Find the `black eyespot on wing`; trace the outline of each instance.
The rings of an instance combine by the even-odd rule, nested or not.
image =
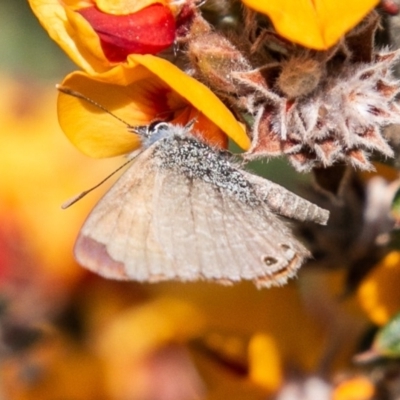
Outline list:
[[[274,257],[268,256],[264,256],[263,258],[263,262],[266,264],[264,265],[271,266],[277,263],[279,261]]]

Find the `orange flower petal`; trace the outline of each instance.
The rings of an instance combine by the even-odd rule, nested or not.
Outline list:
[[[400,275],[400,252],[396,251],[392,251],[369,273],[360,286],[357,292],[359,302],[361,306],[373,322],[379,325],[385,325],[390,319],[390,318],[400,311],[400,293],[399,289]]]
[[[175,91],[209,119],[232,139],[237,145],[246,150],[250,147],[250,141],[243,128],[233,115],[215,94],[203,84],[182,72],[179,68],[165,60],[149,55],[130,55],[128,59],[144,66],[156,75]]]
[[[89,350],[69,339],[59,334],[48,337],[42,334],[41,340],[37,344],[29,346],[28,350],[24,351],[23,356],[11,355],[0,365],[0,372],[3,382],[2,389],[7,399],[43,399],[58,399],[61,392],[64,399],[85,400],[95,400],[104,398],[105,388],[105,379],[102,362]],[[26,374],[27,366],[31,366],[40,370],[40,374],[32,379],[20,379]]]
[[[96,158],[109,157],[128,153],[141,146],[141,140],[139,136],[129,131],[127,125],[94,105],[72,96],[60,92],[57,105],[59,122],[64,132],[73,144],[85,154]],[[146,110],[143,101],[135,102],[128,94],[124,94],[121,86],[90,79],[86,74],[78,72],[70,75],[63,81],[62,85],[88,96],[93,100],[128,123],[134,125],[144,125],[149,123],[154,117],[150,110]]]
[[[279,353],[277,344],[272,335],[268,335],[264,333],[259,333],[252,336],[249,347],[250,378],[256,383],[265,388],[268,392],[273,393],[282,385],[283,379],[283,373],[281,355]]]
[[[52,281],[53,286],[47,287],[46,291],[50,296],[65,300],[64,296],[82,277],[85,272],[74,261],[71,249],[83,220],[94,205],[95,198],[89,198],[66,211],[61,210],[60,205],[78,191],[93,185],[122,163],[118,160],[107,160],[95,163],[81,155],[67,143],[58,123],[53,109],[56,99],[55,89],[44,84],[38,89],[35,82],[15,80],[0,73],[0,84],[2,88],[2,95],[0,101],[0,165],[2,172],[0,182],[0,218],[2,222],[0,234],[7,233],[6,242],[16,254],[21,254],[28,261],[10,264],[14,276],[29,276],[30,281],[45,285]],[[20,229],[20,239],[11,236],[12,232],[8,221],[13,221]],[[0,264],[7,262],[6,255],[0,251]],[[99,194],[103,193],[106,188],[99,188]],[[45,299],[47,295],[43,294],[39,303]],[[23,292],[20,301],[25,298]]]
[[[99,106],[64,93],[59,93],[58,104],[59,121],[63,130],[72,143],[84,153],[92,157],[98,158],[107,157],[128,153],[141,146],[141,140],[139,136],[129,130],[129,126],[146,125],[156,119],[165,118],[177,124],[186,125],[191,119],[196,119],[195,129],[199,132],[199,136],[211,144],[223,148],[227,147],[227,137],[218,127],[201,114],[160,80],[155,76],[125,86],[121,86],[95,80],[83,73],[79,72],[70,75],[63,83],[64,86],[79,93],[85,94]],[[101,106],[110,111],[113,115],[104,111]]]
[[[225,148],[224,132],[241,147],[248,148],[249,140],[242,127],[224,105],[209,89],[168,62],[153,56],[136,56],[129,56],[128,65],[119,65],[106,73],[93,76],[80,72],[73,73],[66,78],[62,85],[85,95],[133,126],[144,125],[157,118],[172,118],[172,122],[184,124],[194,118],[197,119],[196,128],[209,143]],[[73,144],[86,154],[96,158],[113,156],[127,153],[140,146],[140,137],[128,131],[127,126],[98,107],[60,92],[58,102],[58,112],[60,125]],[[192,110],[184,117],[185,109]],[[165,75],[155,76],[153,72]]]
[[[375,389],[373,383],[365,377],[359,376],[345,381],[340,383],[334,390],[332,396],[332,400],[370,400],[374,397],[375,393]]]
[[[165,372],[169,380],[176,378],[181,386],[178,397],[172,394],[170,398],[199,398],[193,395],[193,391],[197,392],[196,387],[201,388],[201,384],[195,370],[190,375],[192,365],[186,357],[187,362],[175,364],[177,360],[173,350],[177,351],[179,344],[199,336],[204,328],[205,318],[195,306],[177,299],[158,296],[155,300],[125,310],[115,316],[108,325],[104,325],[102,334],[94,345],[94,349],[99,357],[103,360],[106,374],[106,391],[111,399],[152,399],[165,398],[165,393],[175,393],[174,385],[164,385],[162,361],[167,361],[166,366],[169,371]],[[159,395],[154,394],[154,385],[162,385],[166,389]],[[172,352],[166,351],[167,359],[163,358],[157,360],[157,355],[161,355],[170,345]],[[188,378],[191,391],[186,389]],[[185,396],[184,392],[190,392],[189,397]],[[186,373],[180,372],[181,367]]]
[[[277,32],[282,36],[291,41],[313,49],[324,50],[332,46],[348,31],[352,28],[370,11],[378,4],[379,0],[350,0],[346,1],[336,0],[267,0],[263,1],[257,0],[243,0],[244,4],[253,9],[269,16],[271,19]]]
[[[115,358],[123,358],[140,357],[145,356],[157,349],[164,344],[172,342],[177,343],[186,341],[187,339],[200,336],[205,324],[205,318],[201,311],[191,304],[174,298],[166,297],[159,297],[158,299],[144,304],[140,306],[130,308],[118,315],[110,324],[104,336],[102,336],[99,345],[100,352],[106,354],[110,357]],[[135,340],[131,340],[134,336]]]

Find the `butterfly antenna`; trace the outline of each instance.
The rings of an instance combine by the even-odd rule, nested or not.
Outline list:
[[[81,93],[64,86],[60,85],[56,85],[57,90],[58,90],[63,93],[80,99],[85,101],[91,104],[112,116],[130,128],[132,128],[132,125],[131,125],[116,115],[99,103],[90,98],[87,97]]]
[[[72,205],[100,186],[119,171],[123,168],[135,158],[133,157],[127,161],[115,170],[100,182],[91,188],[82,192],[79,194],[73,197],[61,205],[62,210],[63,209],[67,209]]]

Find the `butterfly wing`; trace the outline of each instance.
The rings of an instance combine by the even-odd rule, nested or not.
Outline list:
[[[173,269],[163,269],[164,279],[196,280],[201,279],[221,282],[226,284],[243,280],[250,280],[261,286],[281,285],[294,275],[308,252],[293,236],[290,230],[281,219],[269,211],[267,207],[261,208],[253,208],[227,195],[210,184],[200,180],[191,180],[185,177],[167,173],[159,177],[159,193],[155,201],[159,203],[153,211],[157,214],[158,223],[154,228],[157,240],[162,242]]]
[[[260,286],[280,285],[295,274],[308,252],[294,237],[284,222],[265,207],[254,208],[226,195],[223,191],[204,181],[180,175],[174,170],[157,168],[152,153],[152,146],[138,157],[135,161],[99,202],[89,216],[82,228],[75,247],[75,255],[78,262],[85,267],[108,278],[153,282],[172,279],[184,281],[203,280],[219,281],[226,284],[243,280],[251,280]]]
[[[254,186],[258,196],[268,207],[273,212],[282,216],[300,221],[308,221],[324,225],[326,225],[329,218],[329,211],[321,208],[281,186],[261,177],[242,170],[241,173],[245,176],[247,181],[251,182]]]
[[[147,252],[151,252],[154,260],[161,251],[156,249],[156,245],[151,243],[148,237],[148,231],[153,223],[153,216],[151,212],[151,203],[153,199],[154,180],[155,175],[150,169],[150,162],[146,164],[151,148],[138,156],[131,165],[96,205],[89,215],[81,229],[74,250],[76,260],[83,266],[107,278],[126,280],[133,279],[144,281],[148,278],[145,262],[141,261],[136,264],[134,277],[128,274],[125,260],[130,259],[146,260]],[[132,261],[128,261],[129,266]]]

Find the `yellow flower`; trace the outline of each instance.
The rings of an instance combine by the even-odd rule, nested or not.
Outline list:
[[[195,307],[181,300],[165,297],[160,297],[155,300],[131,307],[115,315],[111,321],[103,327],[103,331],[92,333],[99,339],[92,341],[95,351],[104,364],[106,376],[104,382],[110,399],[130,398],[128,399],[159,398],[156,394],[163,396],[168,392],[174,399],[199,399],[198,393],[202,391],[202,383],[184,347],[185,342],[200,335],[204,325],[204,317]]]
[[[271,393],[275,392],[282,384],[283,380],[283,373],[281,356],[278,350],[276,341],[273,336],[262,333],[257,333],[252,338],[249,345],[249,365],[250,369],[249,373],[251,380],[264,388]]]
[[[369,273],[360,286],[357,293],[360,304],[363,309],[374,323],[381,326],[387,323],[394,315],[400,311],[400,294],[399,290],[400,276],[400,251],[392,251]]]
[[[375,389],[373,384],[367,377],[361,376],[356,376],[354,377],[339,383],[335,388],[332,395],[332,400],[370,400],[374,398],[375,393]]]
[[[21,232],[21,244],[16,237],[8,237],[11,243],[27,256],[29,254],[31,264],[38,263],[40,270],[47,275],[50,281],[56,280],[62,285],[56,290],[52,289],[52,294],[61,293],[63,287],[80,279],[83,270],[75,264],[71,251],[75,237],[84,217],[93,205],[95,199],[86,201],[67,211],[61,210],[60,205],[79,190],[93,184],[115,167],[115,162],[105,161],[100,165],[94,166],[67,143],[60,130],[55,115],[51,111],[54,107],[56,92],[53,87],[44,86],[39,89],[28,81],[18,82],[4,75],[0,75],[0,82],[3,94],[0,100],[0,165],[1,169],[0,192],[0,214],[14,221]],[[38,274],[24,263],[25,273],[33,278]],[[2,228],[6,227],[5,220],[2,216]]]
[[[104,398],[104,376],[100,361],[83,346],[76,343],[65,335],[56,332],[48,334],[21,354],[8,355],[8,357],[4,357],[0,366],[0,371],[2,378],[2,396],[8,399],[19,400],[52,400],[59,398],[78,400],[96,400]]]
[[[149,55],[132,55],[128,57],[127,64],[121,64],[103,74],[89,75],[82,72],[74,72],[64,80],[62,85],[78,92],[97,102],[132,126],[145,125],[155,119],[164,119],[181,124],[185,124],[194,118],[197,122],[195,127],[209,143],[221,147],[226,147],[226,134],[242,148],[247,149],[250,142],[243,129],[231,113],[215,95],[201,83],[187,75],[178,68],[163,59]],[[127,126],[92,104],[60,92],[58,102],[58,112],[60,125],[72,143],[84,153],[93,157],[108,157],[126,153],[141,146],[139,136],[128,131]]]
[[[253,9],[269,16],[277,32],[285,38],[291,41],[313,49],[324,50],[335,44],[348,31],[352,28],[370,11],[378,4],[379,0],[349,0],[347,1],[339,0],[266,0],[262,1],[258,0],[243,0],[244,4]]]
[[[246,380],[255,383],[265,391],[276,389],[287,367],[293,366],[306,373],[314,373],[324,357],[329,355],[329,366],[336,371],[349,363],[354,351],[354,346],[365,326],[365,318],[357,307],[357,303],[354,297],[339,301],[339,297],[343,288],[343,273],[328,271],[315,271],[310,269],[302,271],[298,282],[292,282],[280,288],[274,288],[264,291],[258,290],[248,283],[242,283],[229,288],[210,284],[198,283],[179,285],[175,283],[165,283],[149,287],[154,293],[166,295],[179,291],[181,297],[191,301],[207,316],[208,328],[205,342],[217,352],[228,353],[227,358],[233,358],[226,347],[230,340],[207,340],[210,336],[233,337],[250,339],[248,350],[249,362],[249,374]],[[339,350],[335,348],[337,338],[347,338]],[[263,366],[268,366],[269,372],[262,373]]]
[[[69,0],[64,2],[57,0],[29,0],[31,7],[43,26],[48,32],[51,38],[57,42],[73,61],[88,73],[103,72],[107,70],[117,63],[124,62],[129,54],[155,54],[171,46],[175,39],[175,19],[173,7],[168,5],[166,1],[143,0],[139,1],[127,0],[123,1],[103,0]]]

